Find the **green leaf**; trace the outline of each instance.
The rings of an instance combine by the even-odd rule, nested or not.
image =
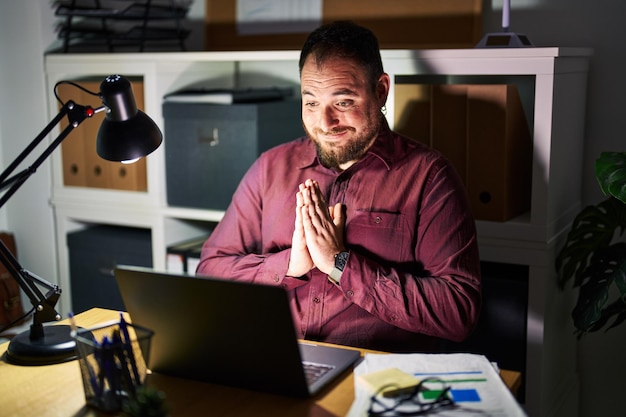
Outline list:
[[[620,293],[622,301],[626,304],[626,248],[623,252],[617,256],[622,256],[618,260],[621,264],[620,268],[616,272],[614,279],[617,287]]]
[[[603,152],[596,161],[595,168],[597,180],[604,194],[612,196],[626,204],[626,152]]]
[[[614,281],[620,287],[626,280],[626,243],[621,242],[596,252],[591,261],[589,266],[582,275],[582,283],[580,287],[578,300],[572,314],[576,328],[582,332],[595,331],[603,327],[611,317],[617,315],[616,321],[618,325],[623,319],[622,315],[626,312],[626,306],[623,302],[624,296],[623,291],[618,300],[605,309],[606,304],[609,298],[609,290]]]
[[[558,283],[562,289],[567,281],[574,278],[574,287],[580,286],[582,281],[582,275],[589,266],[591,258],[597,250],[609,245],[617,229],[621,234],[626,226],[626,205],[611,197],[596,206],[588,206],[579,213],[575,219],[564,246],[558,254],[555,263],[559,278]]]
[[[582,276],[585,282],[580,286],[578,301],[572,312],[575,327],[582,331],[589,331],[592,325],[598,321],[601,317],[602,309],[608,300],[608,291],[612,281],[609,273],[604,273],[603,267],[596,263],[591,263]],[[594,256],[595,261],[598,257]]]

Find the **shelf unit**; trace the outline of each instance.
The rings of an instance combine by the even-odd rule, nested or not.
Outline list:
[[[576,345],[569,316],[574,295],[557,289],[553,263],[557,247],[579,209],[581,200],[580,169],[582,161],[587,72],[591,53],[588,49],[550,47],[546,48],[426,50],[384,50],[382,54],[385,68],[393,80],[408,76],[423,77],[446,77],[450,83],[478,76],[499,76],[531,78],[533,82],[522,83],[530,106],[533,142],[531,211],[506,222],[477,221],[481,260],[528,266],[528,296],[525,407],[530,416],[577,416]],[[117,54],[51,54],[46,56],[45,65],[49,92],[57,81],[117,73],[144,79],[145,112],[163,129],[164,123],[161,108],[163,95],[202,80],[213,79],[223,87],[246,86],[296,86],[300,83],[297,66],[299,51],[255,51],[251,52],[208,52]],[[147,161],[148,191],[134,192],[67,187],[63,185],[60,154],[53,154],[53,179],[52,202],[55,211],[60,287],[69,289],[68,254],[66,244],[67,233],[90,224],[110,224],[149,228],[152,234],[153,266],[158,269],[166,269],[166,246],[206,232],[211,224],[220,220],[223,213],[217,211],[169,207],[166,200],[164,151],[162,146]],[[394,112],[394,89],[392,85],[387,106],[387,117],[393,128]],[[71,308],[68,295],[63,293],[60,308],[65,313]],[[54,97],[49,96],[50,114],[56,113]]]

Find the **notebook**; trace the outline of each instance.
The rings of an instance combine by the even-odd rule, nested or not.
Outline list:
[[[297,397],[308,397],[316,394],[354,364],[360,357],[359,351],[321,345],[298,340],[296,334],[286,292],[283,288],[228,280],[158,272],[144,267],[118,266],[114,271],[125,307],[134,323],[150,328],[154,331],[148,366],[153,372],[219,384]],[[315,373],[320,373],[319,378],[312,380]]]

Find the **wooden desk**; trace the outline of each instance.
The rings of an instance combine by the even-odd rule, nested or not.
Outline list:
[[[337,382],[319,395],[311,399],[301,399],[279,396],[154,374],[149,376],[149,384],[162,390],[166,395],[166,402],[172,417],[194,416],[211,414],[226,417],[244,416],[271,417],[289,416],[300,417],[341,417],[346,415],[354,398],[354,382],[352,372],[347,372]],[[55,365],[31,367],[13,365],[6,362],[4,355],[9,343],[0,344],[0,354],[4,357],[0,364],[0,409],[2,415],[13,416],[53,416],[66,417],[97,416],[95,412],[86,406],[78,361],[73,361]],[[115,311],[100,309],[93,309],[75,316],[78,326],[87,327],[114,320],[119,316]],[[508,387],[515,393],[521,382],[520,373],[511,371],[502,371],[501,374]],[[363,353],[369,352],[358,348]]]

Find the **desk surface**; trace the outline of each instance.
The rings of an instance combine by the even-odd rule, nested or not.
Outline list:
[[[178,417],[204,415],[208,413],[226,417],[242,416],[275,417],[279,416],[340,417],[347,414],[354,398],[354,384],[352,372],[347,372],[337,382],[319,395],[310,399],[300,399],[279,396],[154,374],[149,376],[149,384],[157,387],[166,394],[166,402],[172,417]],[[85,401],[78,361],[73,361],[55,365],[31,367],[8,364],[4,358],[0,363],[0,393],[2,414],[13,416],[56,416],[63,417],[96,416],[94,412],[85,406]],[[118,316],[118,312],[101,309],[93,309],[76,316],[77,325],[84,327],[91,327],[104,322],[115,320]],[[515,393],[521,382],[521,375],[517,372],[503,370],[500,375],[510,389]],[[3,343],[0,347],[0,355],[4,356],[8,343]],[[364,354],[367,350],[358,349]]]

